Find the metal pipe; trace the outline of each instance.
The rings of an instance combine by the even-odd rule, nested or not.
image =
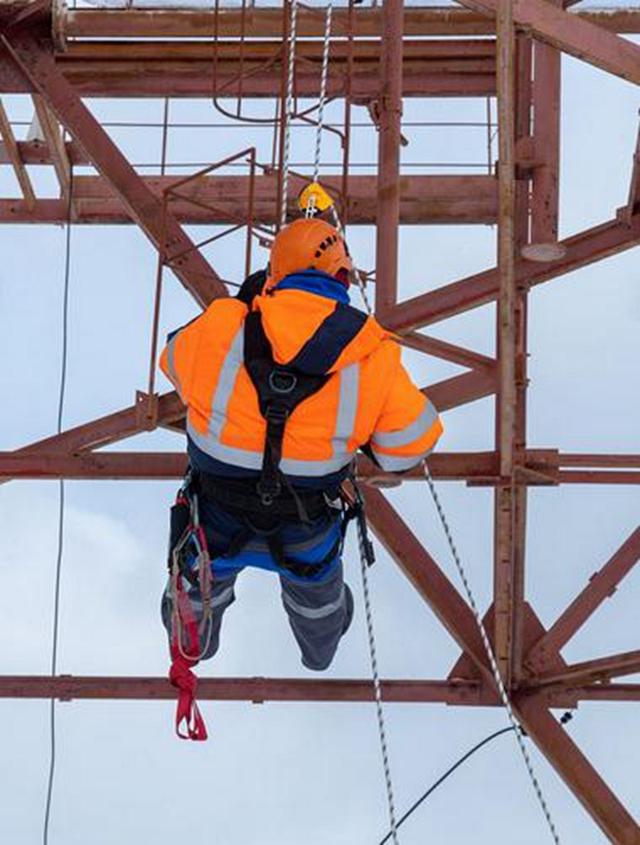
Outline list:
[[[399,187],[401,131],[403,66],[403,0],[384,0],[383,11],[383,25],[384,37],[382,41],[380,89],[381,95],[378,101],[379,121],[377,214],[376,243],[376,314],[382,318],[385,311],[395,305],[397,298],[397,276],[399,245],[400,192]]]

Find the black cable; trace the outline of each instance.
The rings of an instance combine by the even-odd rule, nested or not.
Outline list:
[[[65,259],[63,293],[61,366],[57,418],[57,433],[61,434],[62,428],[67,376],[68,346],[68,317],[71,245],[71,228],[73,193],[73,166],[71,166],[69,180],[65,248]],[[54,603],[51,662],[51,676],[55,678],[57,671],[60,603],[60,590],[64,540],[65,495],[64,480],[59,480],[59,490],[58,529],[55,575]],[[52,697],[50,701],[50,760],[43,830],[43,845],[48,845],[49,828],[56,758],[56,700]]]
[[[396,829],[398,829],[422,803],[428,797],[458,768],[478,750],[499,736],[515,730],[513,727],[507,727],[493,733],[486,737],[467,752],[460,758],[439,778],[428,789],[410,808],[397,822]],[[385,837],[380,841],[379,845],[384,845],[392,836],[392,831],[389,831]]]
[[[486,737],[467,752],[460,758],[439,778],[432,784],[429,788],[409,809],[397,822],[396,831],[423,802],[428,797],[458,768],[476,752],[496,738],[504,734],[517,730],[513,727],[508,727],[497,731]],[[568,710],[560,717],[560,724],[565,725],[573,718],[573,714]],[[385,837],[380,841],[379,845],[384,845],[392,836],[392,831],[389,831]],[[519,729],[524,736],[527,736],[524,730],[521,726]]]

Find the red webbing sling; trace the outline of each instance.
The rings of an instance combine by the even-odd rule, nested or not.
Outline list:
[[[206,726],[196,701],[197,677],[190,669],[198,663],[198,658],[190,659],[188,654],[199,655],[199,640],[197,623],[188,598],[184,591],[180,576],[177,580],[177,594],[175,598],[177,602],[176,614],[179,618],[179,624],[175,624],[172,637],[171,650],[172,661],[169,673],[169,681],[179,692],[176,712],[175,727],[178,738],[204,742],[208,737]],[[179,639],[183,630],[186,634],[187,646],[183,642],[181,647]]]

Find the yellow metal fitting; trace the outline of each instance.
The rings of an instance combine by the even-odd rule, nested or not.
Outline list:
[[[298,203],[301,210],[305,212],[310,209],[321,213],[327,210],[333,206],[334,200],[322,186],[318,182],[313,182],[303,189],[298,198]]]

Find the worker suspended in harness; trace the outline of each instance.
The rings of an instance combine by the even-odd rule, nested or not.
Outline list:
[[[361,514],[357,489],[350,484],[348,496],[343,491],[360,447],[385,471],[402,472],[419,463],[433,448],[443,429],[435,407],[414,384],[401,364],[399,344],[374,319],[349,305],[349,284],[353,268],[342,234],[322,219],[300,219],[281,229],[272,246],[268,273],[252,274],[235,298],[215,300],[201,316],[170,336],[159,363],[187,407],[187,435],[190,472],[172,517],[171,564],[174,571],[162,603],[162,616],[171,641],[175,673],[185,675],[190,665],[217,653],[223,614],[233,602],[236,577],[247,566],[274,571],[280,578],[282,601],[306,668],[319,671],[328,668],[353,615],[353,596],[344,581],[341,557],[346,519]],[[181,623],[178,605],[189,599],[190,611]]]

